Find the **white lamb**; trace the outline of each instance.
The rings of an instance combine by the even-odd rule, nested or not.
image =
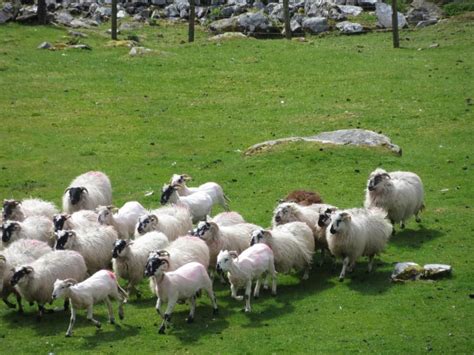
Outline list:
[[[136,293],[139,298],[140,294],[136,287],[144,277],[144,271],[150,252],[162,249],[168,246],[169,244],[168,238],[162,233],[155,231],[147,233],[133,241],[119,240],[116,241],[113,251],[113,269],[117,276],[128,281],[127,290],[130,293]]]
[[[33,239],[40,240],[47,243],[51,246],[55,245],[53,235],[54,229],[53,222],[49,219],[43,216],[31,216],[22,221],[7,221],[1,225],[2,237],[2,241],[5,246],[9,245],[12,242],[21,239]]]
[[[54,282],[54,288],[52,294],[53,300],[62,297],[70,300],[71,306],[71,314],[69,326],[66,333],[67,338],[72,335],[72,331],[76,318],[76,309],[87,309],[87,319],[93,323],[97,328],[101,328],[101,323],[93,318],[93,305],[103,301],[107,304],[110,324],[115,324],[115,320],[111,303],[111,299],[116,299],[119,303],[118,311],[120,320],[124,319],[123,305],[126,301],[128,296],[125,290],[122,289],[118,283],[114,273],[108,270],[100,270],[85,280],[79,283],[73,279],[66,279],[62,280],[58,279]]]
[[[213,205],[217,204],[221,205],[227,212],[229,209],[228,204],[229,200],[223,191],[222,187],[218,184],[214,182],[208,182],[203,184],[198,187],[187,187],[186,182],[193,180],[189,175],[185,174],[177,175],[179,174],[174,174],[170,181],[170,185],[176,187],[180,196],[188,196],[200,191],[205,192],[210,196],[213,202]]]
[[[109,178],[104,173],[97,171],[90,171],[75,178],[66,189],[63,196],[63,210],[70,214],[76,211],[85,209],[88,210],[95,210],[99,205],[103,205],[107,206],[112,204],[112,188]]]
[[[55,233],[56,238],[55,249],[58,250],[74,250],[78,252],[83,256],[86,263],[89,274],[91,274],[99,270],[111,267],[112,252],[115,242],[117,239],[117,234],[113,227],[107,226],[108,227],[101,226],[101,228],[86,230],[63,230]]]
[[[20,294],[9,284],[13,275],[13,269],[18,266],[29,263],[48,253],[52,252],[52,248],[45,243],[34,239],[21,239],[9,244],[11,245],[0,253],[0,294],[5,304],[12,309],[16,306],[8,301],[8,297],[11,293],[15,294],[18,306],[18,310],[21,314],[23,311]]]
[[[334,256],[343,258],[343,266],[339,278],[342,282],[347,271],[352,271],[358,258],[362,256],[368,256],[369,259],[368,268],[369,273],[372,269],[374,256],[382,251],[385,247],[389,239],[392,232],[392,226],[386,218],[386,212],[379,209],[353,209],[337,212],[332,216],[330,224],[326,231],[329,249]]]
[[[136,225],[140,216],[147,214],[147,210],[137,201],[126,202],[117,212],[115,207],[111,206],[99,206],[97,209],[99,223],[113,226],[117,232],[120,239],[128,239],[133,237]]]
[[[95,211],[87,210],[81,210],[71,214],[63,213],[54,215],[53,222],[55,231],[64,230],[68,230],[75,229],[73,230],[84,229],[94,229],[99,227],[100,225],[98,221],[98,215]]]
[[[192,228],[192,220],[188,209],[184,206],[177,205],[170,208],[153,210],[151,214],[146,214],[140,217],[136,226],[135,236],[138,237],[143,234],[152,231],[158,231],[164,233],[171,242],[180,236],[186,235]]]
[[[43,216],[52,219],[54,215],[58,213],[57,207],[53,203],[39,199],[31,198],[20,201],[14,200],[4,200],[3,205],[2,215],[4,221],[11,220],[22,221],[29,217],[34,216]]]
[[[367,184],[366,195],[364,206],[367,208],[377,207],[386,210],[393,225],[398,222],[403,230],[406,220],[415,214],[417,223],[421,221],[417,214],[424,208],[423,200],[424,198],[424,191],[423,184],[419,176],[414,173],[410,172],[397,171],[388,173],[384,170],[379,168],[371,173]]]
[[[231,296],[238,300],[242,300],[243,296],[237,296],[237,290],[245,286],[245,297],[246,301],[245,312],[251,312],[251,307],[250,302],[252,281],[256,280],[254,292],[254,297],[257,298],[259,294],[262,277],[266,274],[272,277],[272,295],[276,296],[276,273],[274,265],[274,256],[272,250],[266,244],[258,243],[248,248],[239,255],[235,252],[225,250],[220,252],[217,258],[217,267],[218,271],[223,271],[227,273],[231,286]]]
[[[78,281],[82,281],[86,278],[87,270],[83,257],[78,253],[74,251],[61,251],[61,250],[45,254],[36,260],[26,265],[20,266],[16,268],[11,280],[11,285],[15,287],[22,297],[31,303],[34,302],[38,303],[39,312],[38,316],[40,320],[44,312],[44,304],[52,302],[52,296],[53,286],[56,279],[63,279],[72,278]]]
[[[304,222],[291,222],[290,223],[278,226],[270,230],[257,230],[252,233],[251,245],[258,243],[264,243],[270,247],[274,254],[274,258],[275,268],[277,272],[288,273],[294,270],[299,271],[304,270],[303,280],[308,279],[313,257],[315,244],[312,231]]]
[[[206,216],[210,214],[212,209],[213,203],[212,199],[208,193],[203,191],[199,191],[187,196],[179,196],[176,188],[170,185],[164,185],[162,191],[161,200],[161,204],[171,203],[174,204],[182,204],[188,207],[190,211],[192,218],[192,223],[197,223],[197,222],[206,218]]]

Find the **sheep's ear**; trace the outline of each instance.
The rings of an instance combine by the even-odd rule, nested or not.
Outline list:
[[[26,274],[29,274],[33,272],[34,271],[33,267],[29,266],[26,266],[25,269]]]
[[[268,230],[262,230],[262,234],[266,237],[272,237],[271,232]]]
[[[150,221],[154,222],[158,221],[158,219],[157,215],[153,214],[152,214],[149,216],[150,220]]]
[[[390,175],[388,173],[384,173],[380,175],[384,177],[384,178],[391,179]]]
[[[229,251],[229,255],[233,258],[236,259],[234,258],[238,258],[238,253],[235,251]]]
[[[342,215],[341,213],[342,220],[345,221],[350,221],[351,219],[351,215],[347,213],[343,213]]]
[[[6,263],[6,259],[4,255],[0,255],[0,263]]]
[[[192,179],[192,177],[186,174],[182,174],[182,179],[183,177],[184,181],[191,181]]]
[[[77,281],[75,279],[69,278],[63,281],[67,282],[66,283],[66,286],[69,287],[73,286],[73,285],[77,284]]]

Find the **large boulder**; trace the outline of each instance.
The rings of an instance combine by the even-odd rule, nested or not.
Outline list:
[[[215,21],[211,23],[210,22],[209,29],[213,32],[220,33],[231,32],[235,32],[237,29],[237,19],[238,18],[235,17],[231,18],[227,18]]]
[[[363,11],[362,7],[358,6],[348,5],[338,5],[338,7],[345,16],[357,16]]]
[[[390,5],[383,3],[376,3],[376,14],[378,22],[377,26],[381,28],[392,28],[392,9]],[[403,28],[407,26],[407,22],[405,16],[398,11],[398,28]]]
[[[331,0],[305,0],[304,8],[306,16],[311,17],[323,17],[331,19],[338,21],[343,20],[346,18],[336,3]]]
[[[242,14],[237,17],[237,23],[240,31],[248,35],[256,37],[265,37],[272,36],[280,34],[280,30],[272,21],[262,10],[257,12],[250,12]]]
[[[0,13],[0,24],[3,24],[9,21],[13,18],[12,14],[4,10],[1,10]]]
[[[327,18],[321,17],[308,17],[310,18],[305,18],[302,23],[303,30],[304,30],[313,34],[317,34],[323,32],[328,31],[329,28]]]
[[[343,34],[349,34],[347,35],[355,34],[359,34],[364,33],[364,30],[362,25],[358,23],[355,23],[347,21],[346,21],[341,22],[336,24],[336,28]]]
[[[64,10],[55,13],[55,17],[54,19],[56,23],[61,24],[66,26],[70,26],[71,22],[75,19],[74,18],[68,11]]]
[[[410,8],[407,13],[407,19],[408,23],[415,25],[422,21],[438,20],[442,17],[443,13],[441,9],[435,4],[424,0],[414,0],[410,6]]]

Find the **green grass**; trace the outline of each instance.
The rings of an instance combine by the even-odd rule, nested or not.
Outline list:
[[[80,311],[73,339],[64,339],[69,316],[61,313],[46,316],[40,325],[35,320],[35,308],[27,306],[25,316],[0,306],[1,350],[12,349],[19,353],[67,353],[88,350],[104,353],[157,352],[225,353],[350,352],[401,353],[472,353],[474,320],[472,295],[473,216],[473,118],[471,102],[474,94],[472,24],[468,16],[417,31],[401,31],[401,50],[391,49],[391,33],[374,33],[352,37],[337,36],[309,37],[307,42],[276,40],[237,40],[216,44],[207,41],[207,34],[198,30],[196,43],[186,45],[186,26],[163,24],[134,31],[155,54],[139,58],[129,58],[127,48],[108,48],[104,29],[86,31],[90,37],[81,41],[94,47],[92,51],[48,51],[35,49],[42,41],[66,42],[66,30],[49,27],[30,27],[11,24],[0,27],[0,190],[1,198],[37,196],[60,203],[62,192],[72,178],[87,170],[98,169],[108,173],[113,183],[115,205],[136,199],[148,207],[158,206],[160,186],[174,173],[185,172],[194,177],[196,185],[213,179],[221,184],[232,201],[232,207],[253,223],[268,226],[276,200],[297,187],[318,190],[327,202],[343,207],[361,206],[368,174],[377,167],[414,171],[424,180],[427,206],[421,226],[410,220],[405,230],[396,234],[378,261],[374,274],[365,274],[365,260],[342,284],[337,281],[340,263],[335,270],[328,262],[322,269],[315,266],[309,281],[302,282],[294,275],[279,275],[279,296],[273,299],[266,293],[253,302],[252,314],[241,313],[242,304],[229,298],[229,288],[216,284],[220,315],[213,320],[209,301],[204,297],[199,300],[194,325],[185,324],[188,306],[178,305],[172,318],[174,326],[164,337],[157,334],[158,317],[146,283],[142,284],[143,300],[131,299],[126,308],[126,319],[116,327],[105,324],[100,332],[85,321],[85,313]],[[249,146],[262,140],[354,127],[384,132],[404,150],[401,158],[383,150],[298,144],[278,147],[265,154],[245,158],[241,153]],[[392,284],[387,280],[396,261],[435,262],[453,265],[453,277],[433,282]],[[105,323],[107,311],[103,305],[96,307],[96,317]],[[144,197],[145,191],[155,190],[154,196]],[[427,48],[437,42],[439,48]]]

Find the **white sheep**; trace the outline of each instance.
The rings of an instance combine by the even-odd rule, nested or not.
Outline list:
[[[218,313],[218,309],[211,281],[205,267],[201,263],[195,262],[191,262],[183,265],[173,271],[170,271],[169,255],[155,255],[150,259],[145,272],[146,276],[155,279],[157,299],[156,310],[163,320],[159,330],[159,334],[164,334],[168,322],[170,322],[172,312],[177,302],[181,300],[188,300],[191,306],[189,315],[186,319],[188,323],[194,322],[194,317],[196,305],[196,295],[202,288],[206,291],[212,303],[214,316]],[[167,308],[163,315],[160,309],[162,302],[167,302]]]
[[[64,211],[70,214],[76,211],[84,209],[89,210],[95,210],[99,205],[103,205],[107,206],[112,204],[112,188],[109,178],[103,172],[95,171],[90,171],[75,178],[65,190],[62,201]]]
[[[140,294],[136,287],[144,277],[144,272],[149,254],[153,251],[163,249],[169,245],[169,241],[165,234],[155,231],[147,233],[133,241],[116,240],[112,255],[113,259],[113,269],[117,276],[128,281],[127,290],[130,293],[136,293],[139,297]]]
[[[334,256],[343,258],[343,266],[339,278],[342,282],[347,271],[352,271],[358,258],[362,256],[368,256],[369,259],[368,268],[369,273],[372,269],[374,256],[382,251],[385,247],[391,235],[393,228],[386,218],[386,212],[379,209],[352,209],[336,212],[331,218],[331,222],[326,232],[329,249]]]
[[[11,220],[22,221],[29,217],[34,216],[43,216],[52,219],[54,215],[58,213],[57,207],[51,202],[46,201],[39,199],[31,198],[20,201],[14,200],[4,200],[3,204],[2,215],[4,221]]]
[[[44,304],[52,302],[52,296],[53,286],[56,279],[63,279],[72,278],[78,281],[85,280],[87,273],[87,269],[83,257],[75,251],[65,250],[67,251],[58,250],[44,255],[29,264],[16,267],[11,280],[11,285],[15,287],[22,297],[30,303],[35,302],[38,304],[39,312],[38,316],[40,320],[44,312]]]
[[[168,271],[173,271],[185,264],[192,262],[199,262],[207,269],[209,266],[209,250],[205,242],[199,238],[191,236],[182,236],[170,243],[170,245],[162,250],[155,251],[150,253],[146,266],[147,269],[151,261],[154,257],[159,256],[168,255],[169,266]],[[156,295],[156,284],[155,280],[152,276],[149,283],[150,289]]]
[[[258,243],[246,249],[239,255],[234,251],[230,251],[224,250],[219,253],[217,259],[217,267],[218,271],[223,271],[227,273],[231,286],[231,295],[234,299],[243,300],[243,296],[238,296],[237,292],[239,288],[245,287],[245,297],[246,301],[245,312],[251,312],[251,307],[250,302],[252,281],[256,280],[254,295],[256,299],[259,295],[261,280],[265,273],[272,277],[272,295],[276,296],[276,273],[274,265],[274,256],[270,247],[262,243]]]
[[[258,243],[265,243],[271,248],[274,254],[274,258],[275,268],[277,272],[288,273],[293,270],[299,271],[304,270],[303,280],[308,279],[313,257],[315,244],[312,231],[304,222],[291,222],[290,223],[278,226],[270,230],[257,230],[252,233],[251,245]]]
[[[95,211],[87,210],[81,210],[71,214],[63,213],[54,215],[53,222],[55,231],[64,230],[68,230],[75,229],[73,230],[84,229],[94,229],[99,227],[100,225],[98,221],[98,215]]]
[[[20,239],[10,244],[9,247],[4,250],[0,253],[0,295],[7,306],[14,309],[16,306],[8,301],[8,297],[11,293],[15,294],[18,306],[18,310],[21,314],[23,311],[20,294],[9,284],[13,275],[13,269],[18,266],[29,263],[48,253],[52,252],[51,247],[47,244],[38,240],[30,239]]]
[[[115,320],[111,303],[111,299],[119,300],[119,306],[118,310],[120,319],[124,319],[123,305],[126,301],[128,296],[126,291],[121,288],[117,281],[115,274],[108,270],[100,270],[85,280],[79,283],[73,279],[57,279],[54,283],[54,288],[52,294],[53,300],[62,297],[70,300],[71,306],[71,314],[69,326],[66,333],[67,338],[72,335],[72,331],[76,318],[76,309],[87,309],[87,319],[93,323],[97,328],[101,328],[101,323],[93,318],[93,306],[99,302],[104,301],[107,305],[110,323],[115,325]]]
[[[139,217],[135,232],[135,237],[138,237],[143,234],[152,231],[158,231],[164,233],[171,242],[180,236],[186,235],[192,228],[192,221],[190,213],[186,206],[176,205],[171,208],[167,207],[162,209],[153,210],[150,214],[146,214],[140,217]]]
[[[417,223],[421,221],[418,214],[424,207],[423,201],[424,197],[424,191],[423,184],[419,176],[414,173],[410,172],[397,171],[388,173],[384,170],[379,168],[371,173],[367,184],[366,195],[364,206],[367,208],[377,207],[386,210],[393,225],[398,222],[403,230],[406,220],[415,214]]]
[[[199,191],[187,196],[179,196],[176,188],[171,185],[167,185],[165,184],[162,190],[161,200],[160,200],[163,205],[167,203],[178,204],[186,205],[189,209],[192,217],[192,223],[197,223],[197,222],[206,218],[206,216],[210,214],[213,204],[212,199],[208,193],[203,191]]]
[[[147,214],[147,210],[137,201],[126,202],[115,214],[116,208],[112,206],[99,206],[97,209],[99,223],[113,226],[117,232],[120,239],[128,239],[133,237],[136,225],[140,216]]]
[[[109,267],[112,257],[112,252],[115,242],[117,239],[117,234],[113,227],[107,226],[101,226],[101,228],[85,230],[64,230],[55,232],[56,241],[55,246],[55,250],[74,250],[78,252],[83,256],[86,263],[89,274],[91,274],[99,270]]]
[[[7,221],[1,225],[2,241],[5,246],[16,240],[23,239],[33,239],[40,240],[47,243],[51,246],[53,246],[54,242],[53,236],[54,228],[53,222],[49,219],[43,216],[31,216],[22,221]]]
[[[190,176],[186,174],[174,174],[170,181],[170,185],[176,187],[180,196],[188,196],[193,194],[197,192],[206,192],[211,198],[213,202],[213,205],[217,204],[221,205],[227,212],[229,210],[228,203],[230,201],[224,193],[222,187],[218,184],[214,182],[208,182],[203,184],[198,187],[187,187],[186,182],[192,180]]]
[[[220,226],[228,226],[236,224],[245,223],[246,223],[245,219],[238,212],[232,211],[224,212],[222,212],[216,215],[210,219],[210,220]]]

